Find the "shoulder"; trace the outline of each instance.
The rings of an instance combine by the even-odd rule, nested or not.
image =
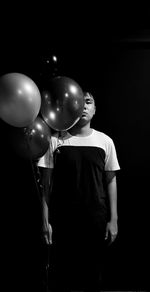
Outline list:
[[[58,133],[56,132],[57,133],[53,133],[49,138],[50,149],[52,152],[57,148],[58,140]]]
[[[62,131],[60,132],[56,132],[52,135],[51,135],[50,139],[50,143],[52,147],[53,151],[58,147],[63,145],[64,144],[64,140],[67,140],[69,137],[69,133],[66,131]]]
[[[108,142],[108,144],[112,144],[113,143],[113,139],[108,135],[103,132],[93,129],[93,135],[99,139],[102,139],[100,140],[107,144]]]

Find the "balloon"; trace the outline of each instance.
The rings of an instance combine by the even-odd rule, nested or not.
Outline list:
[[[45,87],[41,94],[41,114],[46,123],[53,129],[57,131],[66,130],[72,127],[78,121],[82,114],[84,106],[83,92],[81,88],[78,83],[70,78],[62,76],[58,76],[53,78],[48,82],[44,85]]]
[[[11,142],[14,149],[17,154],[18,155],[24,158],[29,159],[35,160],[43,156],[46,152],[48,150],[51,133],[50,129],[43,119],[42,119],[38,116],[33,123],[33,124],[25,128],[13,128],[13,129],[11,133]]]
[[[29,125],[34,121],[38,114],[40,109],[41,103],[41,97],[40,92],[37,86],[32,79],[25,75],[20,73],[8,73],[0,77],[0,118],[9,124],[16,127],[25,127]]]

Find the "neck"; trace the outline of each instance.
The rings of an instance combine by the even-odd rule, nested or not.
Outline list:
[[[72,135],[77,136],[87,136],[91,134],[92,130],[91,126],[90,128],[90,123],[87,124],[83,126],[80,126],[77,122],[77,124],[67,131]]]

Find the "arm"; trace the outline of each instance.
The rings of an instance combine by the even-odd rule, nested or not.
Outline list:
[[[106,231],[106,235],[105,239],[107,239],[110,234],[110,243],[112,243],[116,238],[118,231],[118,225],[117,220],[118,222],[117,205],[117,188],[116,175],[114,175],[112,179],[108,182],[107,187],[108,196],[110,209],[110,219],[108,223],[107,224]]]
[[[49,200],[49,195],[50,185],[52,178],[52,169],[50,168],[39,167],[39,169],[41,177],[41,181],[42,197],[42,212],[43,220],[42,225],[43,223],[43,232],[45,240],[47,244],[51,244],[52,242],[52,228],[50,224],[49,223],[49,212],[48,208]]]

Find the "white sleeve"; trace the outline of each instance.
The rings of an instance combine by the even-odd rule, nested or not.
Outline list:
[[[106,149],[105,165],[105,170],[108,171],[113,171],[118,170],[120,169],[120,165],[119,165],[116,151],[114,143],[112,139],[110,138],[107,144]]]
[[[51,153],[50,146],[47,151],[44,155],[45,156],[42,156],[39,160],[37,164],[37,166],[42,167],[48,168],[52,168],[54,167],[53,158],[53,154]]]
[[[39,160],[37,164],[37,166],[41,167],[50,168],[54,168],[54,159],[53,155],[55,148],[56,150],[57,144],[57,138],[55,137],[51,137],[49,141],[49,147],[47,151]]]

